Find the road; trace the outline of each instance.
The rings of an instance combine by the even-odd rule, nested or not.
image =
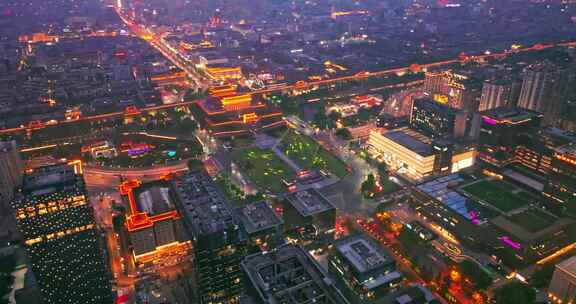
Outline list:
[[[136,178],[144,180],[154,180],[171,173],[184,171],[187,170],[187,161],[183,160],[175,164],[166,166],[140,169],[111,168],[99,167],[88,165],[85,166],[84,171],[84,175],[87,185],[96,187],[104,185],[109,185],[111,181],[117,179],[121,176],[125,178]]]

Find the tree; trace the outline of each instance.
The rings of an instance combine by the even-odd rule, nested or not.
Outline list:
[[[531,304],[535,303],[536,297],[536,292],[529,286],[519,282],[511,282],[496,290],[495,291],[495,304]]]
[[[335,133],[338,137],[344,140],[348,140],[352,139],[352,135],[349,129],[345,128],[339,128]]]
[[[367,177],[367,179],[362,183],[361,188],[362,195],[366,198],[369,198],[374,195],[372,195],[372,191],[373,191],[376,185],[376,182],[375,177],[373,174],[369,174]]]
[[[474,285],[475,288],[484,290],[492,284],[492,280],[490,276],[482,269],[475,263],[468,260],[464,260],[459,264],[459,268],[462,274],[466,277],[470,279]]]

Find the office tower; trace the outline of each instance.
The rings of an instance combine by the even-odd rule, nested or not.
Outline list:
[[[519,89],[519,85],[515,82],[511,80],[507,79],[491,79],[484,81],[479,106],[479,111],[485,111],[496,108],[500,107],[511,106],[515,106],[517,100],[516,100]]]
[[[443,104],[447,104],[451,107],[472,112],[477,111],[480,100],[481,90],[481,82],[472,77],[459,73],[448,70],[447,71],[433,72],[425,72],[424,92],[438,102]]]
[[[545,99],[553,79],[551,72],[547,66],[543,64],[535,65],[526,68],[523,73],[523,82],[518,104],[519,107],[539,112],[543,112]]]
[[[19,152],[17,147],[15,141],[7,141],[5,142],[0,142],[0,200],[2,209],[8,207],[8,202],[10,202],[14,193],[14,189],[19,186],[22,180],[23,170],[23,165],[19,155]]]
[[[496,108],[481,113],[482,120],[480,129],[478,150],[481,160],[496,166],[502,166],[510,163],[514,161],[515,151],[519,138],[517,135],[524,132],[536,132],[541,124],[542,118],[542,114],[524,109],[516,108]]]
[[[337,240],[334,245],[335,250],[329,259],[328,267],[330,275],[335,279],[339,288],[346,297],[350,303],[358,304],[363,303],[375,303],[387,295],[391,289],[397,287],[402,280],[402,275],[396,269],[396,265],[394,259],[385,252],[380,245],[370,238],[361,234],[356,234]]]
[[[413,101],[410,117],[410,127],[434,138],[461,138],[465,136],[466,130],[467,116],[464,111],[451,108],[447,105],[441,104],[429,98],[420,98]]]
[[[99,232],[96,226],[93,211],[90,206],[82,174],[81,162],[74,162],[67,164],[59,164],[37,168],[24,176],[23,184],[18,190],[12,205],[16,213],[18,227],[23,236],[27,253],[29,257],[45,303],[50,304],[112,304],[112,296],[109,273],[106,265]]]
[[[288,304],[305,303],[321,303],[340,304],[347,303],[340,292],[336,287],[332,278],[327,275],[323,269],[313,257],[301,247],[289,244],[265,253],[259,253],[248,256],[242,261],[241,266],[245,276],[246,294],[252,303],[269,304],[284,303]]]
[[[315,189],[309,189],[286,194],[283,200],[283,217],[286,231],[293,231],[299,229],[308,232],[302,237],[307,240],[311,240],[317,237],[329,241],[333,239],[333,235],[336,218],[336,209],[327,198]]]
[[[175,179],[176,201],[179,210],[183,217],[185,227],[191,236],[193,241],[194,267],[197,285],[198,302],[202,304],[213,303],[235,303],[243,290],[241,278],[240,262],[246,254],[246,240],[241,231],[239,222],[235,217],[231,208],[221,192],[216,186],[208,174],[204,171],[193,171],[185,174]]]
[[[576,299],[576,256],[567,259],[556,265],[548,291],[548,299],[553,303],[573,303]]]
[[[518,103],[519,107],[543,113],[544,117],[543,123],[546,125],[555,125],[566,106],[568,97],[573,88],[575,76],[573,69],[563,67],[547,62],[539,64],[528,66],[524,71],[522,86]]]
[[[190,245],[189,239],[185,233],[180,214],[176,209],[173,188],[168,181],[162,180],[144,183],[138,180],[129,180],[120,185],[120,192],[130,208],[126,220],[126,226],[131,242],[135,262],[139,264],[166,264],[167,262],[176,263],[186,258]]]
[[[549,171],[547,178],[548,182],[544,188],[544,194],[554,203],[559,204],[571,214],[575,212],[573,207],[575,203],[576,193],[576,138],[572,136],[570,142],[558,147],[554,147],[552,153],[548,154],[551,159]]]
[[[249,251],[252,253],[259,251],[267,251],[284,243],[283,230],[283,223],[282,221],[271,207],[269,202],[265,201],[257,201],[235,209],[237,216],[241,223],[242,228],[248,238]]]

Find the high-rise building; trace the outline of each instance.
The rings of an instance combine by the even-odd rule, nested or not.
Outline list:
[[[548,182],[544,188],[544,195],[552,200],[552,202],[560,204],[568,213],[572,214],[576,213],[576,157],[576,141],[571,142],[553,149],[553,154],[551,155],[550,172],[547,176]]]
[[[480,131],[478,148],[480,159],[495,166],[502,166],[510,163],[514,161],[515,149],[518,144],[518,134],[524,132],[536,132],[541,123],[542,117],[540,113],[518,108],[497,108],[487,111],[481,113],[482,122]]]
[[[556,265],[548,291],[548,299],[553,303],[573,303],[576,299],[576,258],[574,256]]]
[[[367,303],[374,303],[380,300],[385,296],[402,281],[402,275],[396,269],[395,261],[375,241],[368,237],[361,234],[353,235],[337,240],[334,245],[335,249],[333,254],[330,256],[328,266],[330,275],[335,279],[339,288],[349,301],[354,304]]]
[[[255,254],[248,256],[242,261],[241,266],[245,276],[246,294],[252,303],[269,304],[284,303],[288,304],[307,303],[319,303],[342,304],[347,302],[336,287],[332,278],[327,275],[321,265],[303,248],[295,245],[287,244],[268,252]]]
[[[573,69],[566,68],[547,62],[539,64],[528,66],[524,71],[522,86],[518,103],[519,107],[543,113],[544,117],[543,123],[546,125],[555,125],[563,110],[566,106],[568,96],[571,91],[575,80],[575,74]]]
[[[523,82],[518,104],[519,107],[539,112],[543,112],[546,95],[549,93],[551,83],[553,79],[551,72],[546,65],[541,64],[539,65],[534,65],[526,68],[523,73]]]
[[[415,129],[433,138],[461,138],[465,136],[467,123],[467,116],[464,111],[451,108],[447,105],[439,103],[431,98],[421,98],[413,100],[410,118],[410,126]]]
[[[37,168],[24,176],[23,184],[18,190],[12,205],[15,211],[19,229],[24,239],[25,247],[45,303],[50,304],[109,304],[113,301],[110,282],[110,275],[106,265],[100,234],[96,226],[94,214],[89,202],[82,173],[81,162],[72,162],[68,164],[59,164]]]
[[[302,229],[309,232],[303,239],[310,240],[317,237],[326,240],[332,240],[336,219],[336,209],[328,199],[314,188],[286,194],[283,201],[283,218],[285,225],[286,231],[293,231],[297,229]]]
[[[267,251],[284,243],[283,232],[283,223],[276,213],[271,207],[269,202],[265,201],[257,201],[235,209],[237,216],[241,223],[242,228],[248,238],[249,251],[252,253],[259,251]]]
[[[15,188],[21,184],[23,173],[23,166],[15,141],[8,141],[4,142],[0,142],[0,203],[2,208],[7,207],[8,203],[12,200]]]
[[[495,108],[509,106],[515,106],[517,100],[516,100],[519,89],[519,84],[509,79],[487,79],[483,84],[479,107],[479,111],[486,111]]]
[[[481,82],[467,75],[460,73],[456,73],[450,70],[445,71],[435,72],[425,72],[424,92],[437,101],[441,103],[447,104],[451,107],[473,112],[473,111],[477,111],[481,93]]]
[[[240,263],[246,254],[246,239],[241,230],[239,221],[234,215],[232,209],[209,175],[204,171],[195,171],[184,174],[174,180],[177,198],[176,203],[184,221],[185,226],[192,238],[194,258],[194,268],[197,285],[198,303],[204,304],[211,303],[233,303],[237,301],[243,290],[240,267]]]

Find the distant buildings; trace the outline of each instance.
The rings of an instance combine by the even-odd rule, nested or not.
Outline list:
[[[576,300],[576,258],[574,256],[557,264],[548,289],[548,299],[553,303],[559,304],[564,303],[571,303]]]
[[[194,110],[203,127],[210,131],[214,137],[227,137],[248,135],[252,132],[263,130],[269,130],[280,127],[285,125],[281,112],[272,108],[264,102],[260,100],[256,100],[249,94],[245,95],[241,95],[218,98],[210,98],[199,101],[194,107]]]
[[[126,226],[131,242],[135,262],[141,264],[162,264],[165,257],[172,256],[186,257],[190,247],[190,243],[183,226],[180,215],[176,209],[174,191],[169,182],[165,181],[142,183],[136,179],[122,183],[119,190],[129,207],[129,212],[126,218]]]
[[[5,142],[0,142],[0,208],[4,209],[4,208],[8,207],[10,201],[13,197],[15,187],[19,186],[22,181],[22,175],[24,170],[22,162],[20,158],[18,149],[15,141],[7,141]]]
[[[573,89],[576,73],[571,69],[558,66],[548,62],[538,64],[527,67],[524,71],[522,86],[517,107],[539,112],[544,113],[544,124],[549,125],[555,125],[562,112],[566,107],[568,95]]]
[[[520,88],[520,84],[509,79],[489,79],[484,81],[478,110],[482,112],[496,108],[509,106],[515,106],[517,101]]]
[[[404,175],[413,179],[418,180],[431,175],[440,174],[447,174],[457,172],[463,169],[473,166],[475,162],[476,150],[470,146],[457,144],[451,141],[443,140],[434,140],[416,131],[404,127],[382,133],[377,131],[371,131],[369,139],[369,150],[377,158],[385,162],[395,170]]]
[[[103,252],[100,234],[96,226],[93,212],[89,203],[82,174],[81,163],[70,163],[37,168],[32,172],[25,175],[22,187],[18,191],[12,204],[16,214],[19,230],[23,236],[26,249],[45,302],[49,304],[75,304],[79,303],[94,304],[109,304],[113,302],[110,283],[110,278]]]
[[[194,257],[194,269],[198,288],[196,293],[200,296],[199,303],[203,304],[228,302],[237,300],[243,290],[240,263],[246,254],[246,239],[242,234],[239,221],[234,215],[232,209],[208,174],[204,171],[188,172],[174,180],[177,197],[176,202],[180,213],[182,214],[186,229],[192,237]]]
[[[337,286],[347,298],[352,303],[358,304],[363,303],[376,303],[385,296],[403,280],[402,275],[396,269],[395,260],[386,253],[375,241],[368,237],[363,235],[353,235],[337,240],[334,245],[334,254],[330,256],[328,266],[330,274],[338,282]]]
[[[332,280],[312,256],[301,247],[293,245],[285,245],[266,253],[260,253],[248,256],[242,261],[241,266],[246,278],[246,293],[253,303],[266,304],[285,303],[289,304],[304,303],[321,303],[342,304],[347,303],[344,299]]]
[[[468,111],[477,111],[480,99],[482,87],[481,82],[466,75],[448,70],[435,72],[435,71],[426,72],[425,77],[424,92],[430,96],[435,100],[441,103],[447,104],[451,107]]]

